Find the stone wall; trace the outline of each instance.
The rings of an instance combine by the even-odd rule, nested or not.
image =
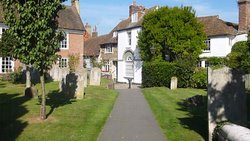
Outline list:
[[[245,125],[246,121],[246,103],[245,86],[242,75],[244,73],[237,71],[235,71],[226,67],[221,69],[215,70],[210,69],[212,68],[208,68],[208,114],[209,136],[209,141],[212,141],[212,136],[214,129],[215,128],[217,124],[216,123],[223,121],[229,121],[233,123],[241,125]]]

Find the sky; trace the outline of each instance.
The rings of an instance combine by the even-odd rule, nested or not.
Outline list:
[[[84,24],[89,23],[92,27],[96,26],[99,35],[108,34],[120,21],[128,18],[129,11],[129,7],[133,2],[133,0],[80,0],[80,15]],[[218,15],[220,19],[231,22],[238,23],[238,9],[237,0],[136,0],[137,5],[142,5],[148,8],[155,6],[167,6],[171,7],[176,6],[180,7],[181,6],[192,6],[195,10],[197,16],[205,16]],[[72,0],[68,0],[65,4],[69,6]]]

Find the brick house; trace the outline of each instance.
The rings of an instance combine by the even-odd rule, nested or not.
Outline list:
[[[60,30],[63,30],[65,35],[65,39],[64,40],[60,42],[60,51],[57,53],[62,56],[61,57],[57,63],[57,64],[52,67],[58,66],[62,68],[68,67],[69,55],[75,55],[79,56],[79,68],[82,68],[83,66],[84,40],[83,36],[85,31],[82,21],[80,17],[79,8],[80,10],[79,4],[79,0],[71,0],[71,6],[66,6],[66,8],[58,12],[58,21]],[[23,65],[17,60],[15,60],[9,57],[0,57],[0,74],[12,72],[16,69]],[[2,12],[2,8],[0,5],[0,37],[4,31],[8,28],[4,23],[4,21]],[[10,71],[5,71],[8,69]]]

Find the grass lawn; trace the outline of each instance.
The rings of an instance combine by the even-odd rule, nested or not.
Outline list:
[[[48,118],[46,121],[41,121],[39,118],[40,107],[38,99],[29,99],[23,96],[24,89],[25,85],[21,84],[11,84],[7,82],[0,82],[0,140],[6,141],[10,140],[27,141],[38,141],[42,140],[51,141],[96,141],[105,123],[105,122],[111,111],[117,95],[116,91],[106,89],[106,86],[109,81],[104,79],[102,86],[90,86],[85,89],[86,97],[82,100],[67,99],[62,93],[58,93],[58,82],[51,82],[46,84],[46,89],[48,94],[47,107],[46,107]],[[39,83],[36,87],[40,87]]]
[[[156,118],[168,140],[169,141],[202,141],[207,140],[207,135],[208,129],[207,125],[206,100],[203,106],[195,107],[188,106],[184,104],[184,100],[195,95],[200,94],[204,96],[203,99],[206,99],[206,91],[197,89],[183,89],[171,90],[161,87],[163,88],[146,88],[142,90]]]

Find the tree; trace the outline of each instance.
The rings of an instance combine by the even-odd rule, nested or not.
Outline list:
[[[226,64],[231,68],[236,69],[243,69],[247,72],[250,72],[250,55],[249,38],[248,41],[242,41],[238,42],[233,45],[231,53],[227,55],[227,60]]]
[[[12,57],[12,53],[13,49],[18,43],[12,35],[7,33],[8,32],[4,32],[2,35],[1,39],[0,40],[0,56],[3,57],[8,57],[8,56]]]
[[[55,53],[59,51],[59,44],[63,37],[62,32],[58,30],[57,14],[59,10],[63,9],[63,5],[61,3],[65,0],[55,0],[51,1],[45,0],[2,0],[5,22],[9,28],[6,32],[12,35],[16,39],[19,44],[13,48],[13,56],[18,59],[25,64],[30,64],[39,71],[42,90],[42,97],[40,116],[41,119],[46,119],[46,110],[45,105],[46,101],[45,88],[44,75],[47,70],[51,68],[52,64],[56,61],[58,57]]]
[[[173,62],[173,61],[186,59],[190,61],[193,60],[193,61],[197,60],[202,51],[206,47],[204,41],[206,38],[202,25],[200,24],[195,16],[194,10],[190,7],[180,7],[182,8],[175,7],[171,8],[167,7],[162,7],[157,10],[152,10],[144,16],[142,26],[142,30],[139,34],[139,39],[138,44],[140,51],[141,57],[143,61],[164,61],[167,54],[170,58],[170,61]],[[152,47],[154,51],[152,53]],[[197,64],[194,61],[193,64]]]

